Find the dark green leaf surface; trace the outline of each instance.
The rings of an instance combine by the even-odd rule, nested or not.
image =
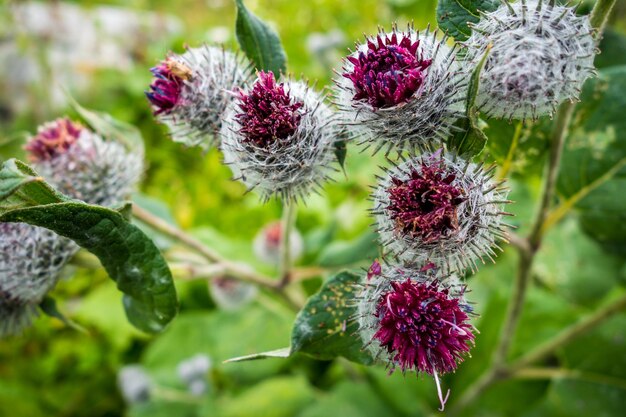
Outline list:
[[[49,229],[62,236],[68,237],[98,257],[109,275],[124,294],[124,305],[130,322],[138,328],[147,332],[157,332],[163,329],[177,313],[177,298],[170,271],[160,252],[149,238],[117,211],[76,201],[56,192],[28,166],[18,160],[10,160],[3,164],[0,173],[0,221],[11,222],[23,222]]]
[[[377,241],[378,235],[373,232],[368,232],[363,235],[351,241],[336,241],[329,244],[321,253],[317,261],[320,266],[327,267],[333,267],[348,266],[365,261],[371,262],[371,260],[379,255],[379,251]]]
[[[575,124],[566,142],[557,186],[561,196],[567,199],[584,193],[584,197],[575,205],[580,211],[580,220],[584,230],[595,239],[613,249],[626,251],[626,193],[623,192],[626,187],[626,120],[623,113],[626,106],[626,66],[618,66],[601,71],[598,77],[586,83],[582,95],[582,103],[578,106],[575,116]]]
[[[471,34],[471,30],[467,23],[476,23],[480,20],[478,11],[493,11],[501,4],[499,0],[439,0],[436,13],[439,27],[450,36],[454,37],[458,41],[465,41]]]
[[[294,324],[291,343],[293,352],[302,352],[321,360],[327,360],[342,356],[354,362],[365,364],[373,364],[373,359],[363,348],[363,344],[357,332],[358,324],[355,320],[355,285],[359,280],[359,276],[355,273],[344,271],[328,279],[319,292],[310,298],[298,315]]]
[[[286,73],[286,55],[279,38],[278,34],[264,22],[247,9],[242,0],[236,0],[237,9],[236,30],[236,35],[239,45],[246,55],[254,64],[258,70],[272,71],[278,77],[279,73]]]

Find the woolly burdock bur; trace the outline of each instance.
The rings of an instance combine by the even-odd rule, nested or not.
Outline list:
[[[250,77],[251,64],[242,56],[217,47],[205,45],[197,48],[189,48],[181,55],[170,53],[166,59],[151,69],[154,78],[146,95],[152,106],[157,119],[168,126],[173,140],[189,146],[200,146],[206,149],[218,144],[218,134],[222,124],[223,114],[227,106],[234,98],[232,92],[243,86]]]
[[[474,342],[473,326],[469,322],[469,315],[472,309],[462,298],[466,287],[459,285],[444,285],[431,270],[417,270],[405,269],[394,266],[382,266],[374,261],[359,297],[358,316],[361,338],[374,358],[386,360],[391,371],[399,367],[402,372],[411,371],[426,373],[434,376],[436,380],[442,407],[447,399],[442,397],[438,375],[453,372],[468,353]]]
[[[477,261],[486,257],[493,260],[497,239],[507,239],[502,218],[506,213],[501,210],[506,202],[506,189],[492,180],[493,167],[485,171],[481,165],[473,164],[453,154],[444,154],[441,150],[410,159],[401,164],[386,171],[373,195],[374,207],[372,211],[376,220],[381,242],[386,252],[403,263],[419,268],[432,263],[445,274],[456,271],[475,270]]]
[[[230,166],[236,179],[241,180],[248,188],[257,190],[264,201],[274,196],[287,200],[300,199],[310,192],[319,189],[323,181],[328,179],[327,172],[334,156],[333,147],[337,134],[333,112],[324,102],[322,96],[303,83],[289,80],[278,82],[272,72],[259,72],[257,80],[249,88],[239,91],[236,99],[227,110],[221,132],[224,162]]]
[[[438,40],[436,32],[416,32],[411,25],[404,31],[399,31],[395,25],[390,33],[380,32],[374,37],[366,37],[364,44],[357,44],[355,52],[345,58],[341,75],[336,80],[336,99],[342,122],[354,138],[373,146],[375,152],[385,147],[387,153],[396,150],[422,151],[430,149],[447,138],[452,130],[455,120],[463,116],[461,102],[465,98],[466,84],[464,69],[456,64],[454,49],[447,46],[445,38]]]
[[[504,3],[495,11],[482,14],[480,21],[472,26],[472,36],[465,42],[468,52],[468,65],[475,65],[491,47],[480,77],[480,84],[477,102],[480,110],[489,116],[512,119],[535,119],[544,115],[552,115],[559,104],[565,100],[577,100],[584,81],[595,73],[593,62],[596,52],[596,44],[588,16],[576,16],[575,7],[555,5],[543,0],[524,0],[513,3]]]
[[[36,135],[29,140],[25,147],[34,168],[43,178],[64,194],[88,203],[111,207],[122,204],[134,190],[143,172],[143,148],[140,143],[134,149],[127,144],[110,139],[105,139],[89,129],[68,119],[59,119],[41,126]]]

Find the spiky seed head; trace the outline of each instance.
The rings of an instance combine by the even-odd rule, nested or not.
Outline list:
[[[0,337],[21,332],[26,327],[30,325],[32,318],[36,313],[38,305],[44,297],[55,285],[58,280],[60,272],[66,263],[77,250],[77,246],[71,241],[47,230],[22,223],[0,223]]]
[[[282,240],[282,224],[279,220],[268,224],[260,230],[254,239],[253,244],[254,253],[259,260],[269,264],[278,265],[280,254],[280,248]],[[289,237],[290,253],[291,258],[296,260],[302,255],[304,244],[302,236],[296,228],[293,228]]]
[[[474,341],[473,327],[469,322],[470,309],[463,297],[465,286],[445,284],[430,271],[413,270],[385,264],[381,269],[379,263],[376,268],[369,268],[379,272],[365,280],[358,296],[357,317],[359,324],[359,332],[364,344],[375,359],[386,362],[391,370],[399,368],[403,371],[423,372],[433,375],[453,372],[468,353]]]
[[[411,25],[403,32],[394,27],[390,33],[381,31],[376,37],[367,37],[364,43],[357,46],[356,51],[344,60],[342,72],[336,80],[336,99],[342,122],[354,138],[373,146],[375,152],[383,148],[389,153],[393,150],[400,152],[406,148],[411,152],[428,150],[448,137],[456,120],[463,116],[461,102],[465,96],[467,82],[464,68],[456,64],[454,51],[446,43],[446,38],[438,39],[437,32],[416,32]]]
[[[326,179],[334,156],[333,149],[338,133],[334,113],[324,102],[324,97],[304,83],[288,80],[277,82],[272,72],[260,72],[256,81],[249,87],[238,94],[237,98],[226,111],[221,133],[224,162],[230,166],[236,179],[240,180],[250,189],[255,189],[265,201],[274,196],[287,200],[296,200],[321,187],[321,183]]]
[[[146,96],[152,105],[157,119],[168,126],[173,140],[189,146],[200,146],[206,149],[217,144],[218,134],[222,123],[224,111],[234,97],[233,92],[241,87],[249,80],[252,66],[243,56],[227,51],[222,48],[205,45],[197,48],[190,48],[182,55],[170,53],[167,58],[151,70],[154,77]]]
[[[494,11],[484,14],[479,22],[475,25],[470,38],[466,41],[468,65],[475,65],[491,47],[480,78],[480,85],[477,103],[481,111],[491,117],[523,120],[553,114],[557,106],[565,100],[577,100],[584,81],[595,73],[593,62],[596,51],[596,45],[588,16],[577,16],[574,7],[551,4],[544,0],[530,0],[504,4]]]
[[[61,192],[74,198],[93,204],[111,207],[121,205],[134,190],[143,172],[143,149],[129,149],[122,143],[112,140],[104,139],[86,127],[80,127],[76,136],[69,145],[55,148],[55,152],[46,152],[47,158],[41,158],[41,137],[48,136],[60,130],[57,123],[43,125],[35,137],[30,140],[25,147],[36,171]],[[71,122],[75,126],[80,126]]]
[[[492,259],[497,240],[503,239],[506,235],[502,221],[502,206],[506,202],[506,191],[491,179],[491,174],[478,165],[462,159],[458,156],[438,151],[410,159],[386,171],[373,195],[374,205],[373,212],[381,242],[386,252],[403,263],[419,268],[432,264],[445,274],[470,268],[475,269],[477,261],[485,258]]]

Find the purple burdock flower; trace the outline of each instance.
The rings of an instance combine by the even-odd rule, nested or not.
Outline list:
[[[453,183],[456,178],[454,171],[448,171],[441,160],[423,163],[419,169],[411,167],[406,180],[395,177],[391,178],[392,185],[388,188],[389,202],[387,209],[398,230],[403,234],[419,239],[425,243],[433,242],[452,231],[458,228],[457,206],[465,200],[463,195],[464,191]]]
[[[404,281],[391,282],[391,289],[383,294],[378,301],[375,315],[379,320],[379,327],[373,337],[392,355],[393,362],[403,370],[412,370],[432,374],[437,373],[442,374],[454,371],[463,359],[465,353],[469,351],[474,338],[468,316],[459,305],[459,299],[448,296],[448,288],[440,289],[437,281],[426,283],[415,281],[408,278]]]
[[[499,248],[497,240],[506,240],[506,225],[501,218],[509,213],[502,211],[502,206],[509,202],[506,198],[508,190],[502,186],[503,182],[492,181],[494,167],[485,170],[482,165],[474,164],[454,154],[438,151],[409,159],[394,167],[387,169],[373,195],[374,206],[372,210],[382,245],[389,256],[405,264],[419,269],[427,265],[439,269],[445,274],[457,271],[476,270],[477,261],[487,258],[493,260],[497,253],[492,248]]]
[[[312,191],[319,191],[321,182],[326,180],[334,158],[334,144],[338,138],[338,129],[334,113],[324,102],[325,97],[311,88],[305,83],[288,79],[276,80],[273,73],[260,71],[255,82],[240,91],[225,112],[220,136],[225,165],[229,165],[235,178],[243,182],[249,190],[256,189],[264,201],[276,196],[284,200],[297,200]]]
[[[365,100],[375,109],[390,107],[408,102],[424,82],[425,73],[432,60],[422,58],[418,49],[420,43],[419,39],[412,39],[409,34],[392,32],[391,37],[379,34],[375,41],[367,40],[367,51],[360,51],[358,56],[350,56],[346,59],[353,64],[352,70],[342,75],[353,82],[355,92],[353,100],[358,101]]]
[[[28,152],[29,159],[33,161],[44,161],[52,159],[68,151],[71,146],[78,140],[84,128],[81,124],[73,122],[67,118],[61,118],[47,123],[39,127],[37,134],[29,140],[24,149]]]
[[[400,153],[406,150],[412,153],[430,151],[449,138],[457,119],[464,117],[463,105],[466,95],[469,66],[459,66],[456,61],[455,47],[448,47],[446,37],[439,38],[438,34],[429,30],[418,32],[410,24],[406,30],[399,30],[395,25],[390,32],[381,31],[375,36],[367,36],[364,42],[356,45],[356,50],[344,59],[342,69],[335,81],[335,100],[339,111],[340,119],[350,138],[372,147],[375,153],[383,148],[387,154],[393,151]]]
[[[432,270],[427,271],[404,268],[387,264],[383,267],[375,261],[371,269],[377,269],[377,275],[373,278],[368,274],[357,297],[357,319],[359,323],[359,333],[366,348],[375,359],[387,362],[391,372],[399,368],[402,372],[411,371],[433,375],[435,379],[440,399],[443,407],[447,398],[442,395],[439,375],[455,371],[458,365],[464,360],[474,343],[474,328],[469,322],[470,309],[464,298],[465,286],[459,283],[455,276],[443,276]]]
[[[273,73],[260,71],[258,75],[258,79],[250,92],[240,91],[238,105],[241,112],[235,116],[241,127],[239,131],[245,141],[251,142],[258,147],[268,149],[274,142],[287,139],[296,132],[301,120],[301,110],[303,103],[292,99],[289,93],[285,91],[284,83],[277,84]]]
[[[190,79],[192,74],[191,70],[183,64],[170,57],[151,69],[154,78],[150,86],[150,90],[145,93],[148,99],[153,106],[155,115],[159,115],[163,113],[170,113],[180,103],[182,90],[185,81]]]

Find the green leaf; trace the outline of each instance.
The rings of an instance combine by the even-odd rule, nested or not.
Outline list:
[[[138,328],[147,332],[157,332],[162,330],[177,313],[177,298],[170,271],[160,252],[149,238],[135,226],[129,223],[120,212],[98,206],[89,205],[62,195],[53,189],[27,165],[17,160],[9,160],[3,164],[0,170],[0,221],[9,222],[23,222],[49,229],[62,236],[72,239],[79,245],[97,256],[111,278],[117,283],[117,287],[125,294],[124,303],[129,321]]]
[[[565,200],[563,205],[574,205],[579,210],[581,224],[587,233],[607,247],[623,251],[626,249],[626,195],[623,191],[626,184],[626,119],[623,115],[623,110],[626,106],[626,96],[622,93],[626,88],[626,66],[607,68],[599,73],[598,78],[590,80],[585,84],[581,98],[582,102],[578,107],[574,117],[574,125],[565,145],[557,187],[558,192]]]
[[[270,351],[237,357],[225,360],[224,363],[228,363],[241,362],[253,360],[272,358],[287,358],[291,356],[293,352],[292,353],[291,347],[282,348]]]
[[[49,296],[46,296],[39,305],[40,308],[47,316],[55,318],[59,320],[69,327],[80,332],[84,333],[88,333],[86,329],[69,319],[58,309],[55,299]]]
[[[474,157],[481,153],[485,146],[488,139],[483,130],[486,125],[479,118],[475,103],[479,89],[480,81],[480,75],[491,48],[487,48],[487,50],[476,67],[473,71],[469,81],[468,90],[465,105],[466,109],[466,113],[465,117],[459,120],[455,126],[459,129],[448,139],[448,149],[457,151],[455,152],[461,156]]]
[[[471,34],[471,30],[467,23],[477,23],[479,20],[479,11],[487,12],[496,10],[501,4],[499,0],[439,0],[436,11],[439,28],[458,41],[465,41]]]
[[[601,53],[596,56],[594,64],[597,69],[614,66],[626,65],[626,35],[625,35],[610,28],[606,28],[599,46]]]
[[[326,246],[319,256],[317,262],[321,267],[335,267],[348,266],[365,261],[370,261],[379,255],[379,250],[377,242],[378,235],[373,232],[368,232],[351,241],[336,241]]]
[[[363,350],[363,344],[358,334],[358,324],[355,319],[356,314],[355,299],[355,284],[359,282],[360,277],[355,273],[344,271],[328,279],[319,292],[310,298],[295,320],[291,340],[292,352],[302,352],[321,360],[329,360],[338,356],[342,356],[352,361],[363,364],[372,364],[373,360],[370,354]]]
[[[272,71],[278,77],[279,73],[286,73],[286,55],[281,43],[278,35],[273,29],[247,9],[242,0],[236,0],[237,11],[236,28],[236,35],[239,45],[246,55],[254,64],[258,70]]]
[[[342,169],[344,169],[344,165],[347,154],[347,151],[346,142],[342,140],[335,142],[334,147],[334,152],[338,162],[340,165]]]
[[[106,139],[113,140],[123,144],[131,151],[143,153],[144,146],[142,136],[138,128],[131,124],[123,122],[114,118],[107,113],[87,109],[83,107],[72,97],[68,96],[71,104],[74,109],[85,121],[96,132]]]

